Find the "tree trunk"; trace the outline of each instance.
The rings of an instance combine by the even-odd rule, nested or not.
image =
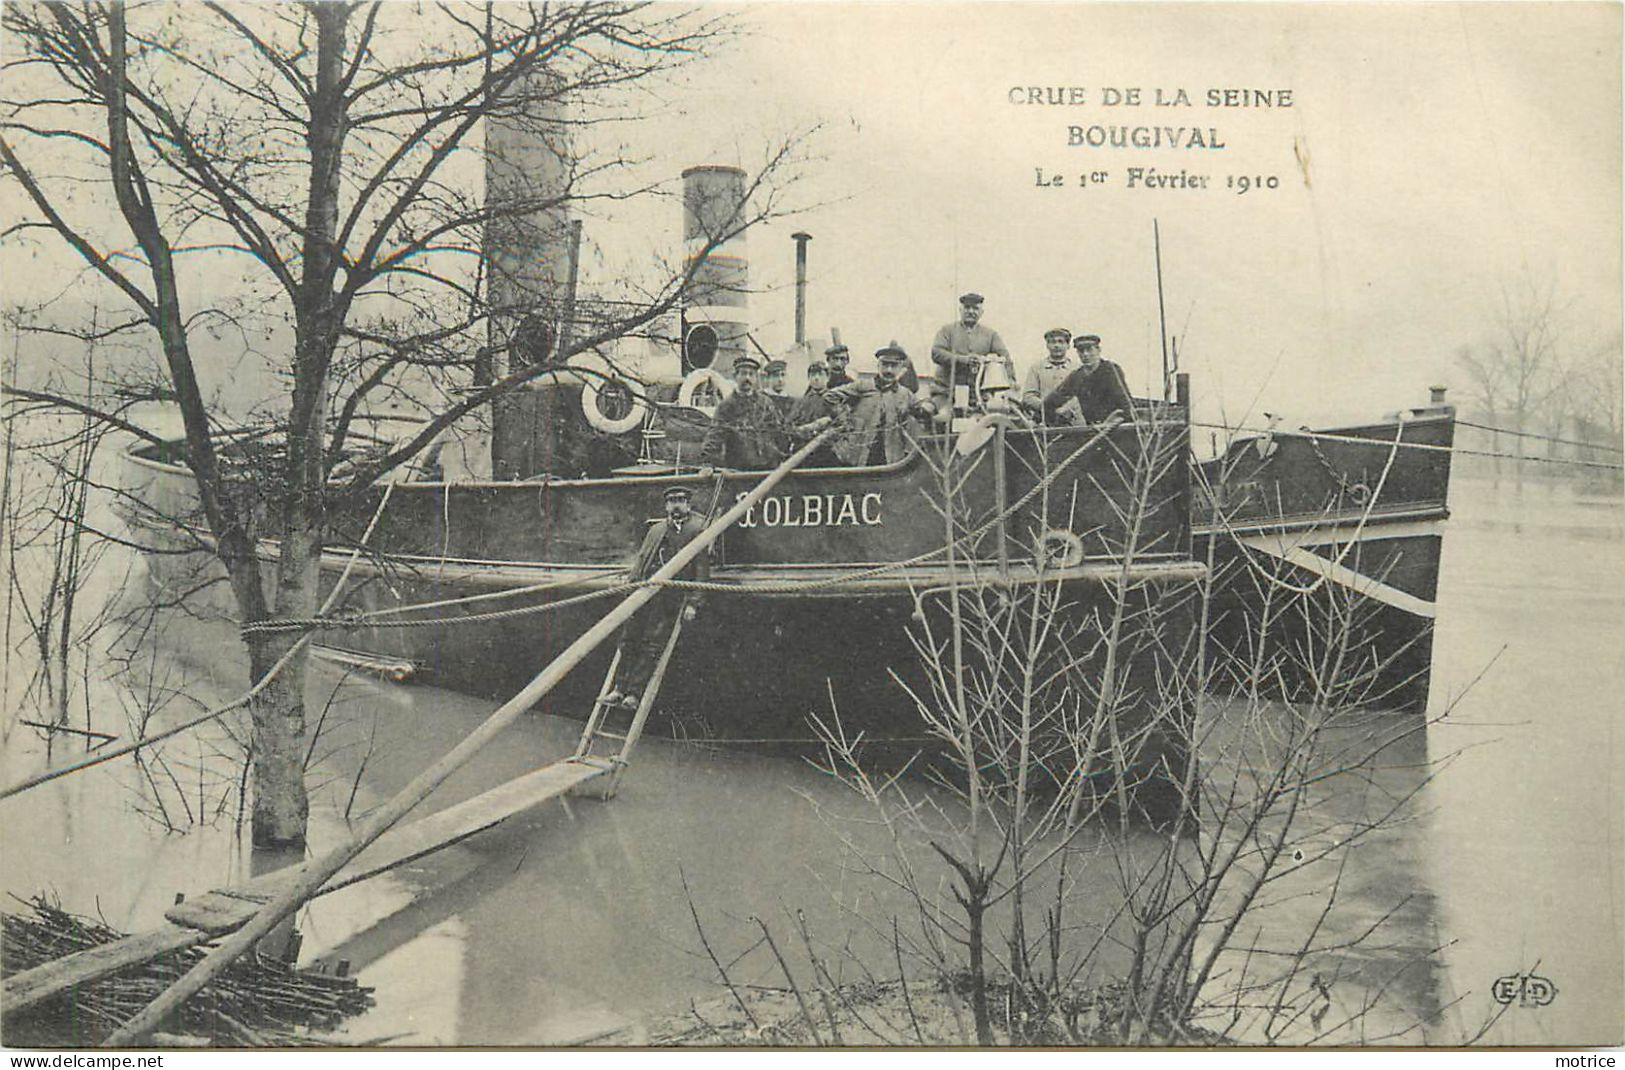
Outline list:
[[[250,705],[254,731],[252,751],[253,792],[252,842],[255,849],[275,849],[304,846],[309,806],[304,779],[304,758],[307,748],[305,732],[304,687],[308,655],[303,652],[282,669]],[[260,681],[295,639],[289,635],[251,642],[251,663],[253,678]]]
[[[984,918],[986,903],[978,894],[966,907],[968,927],[969,965],[973,1017],[979,1046],[992,1046],[994,1042],[988,999],[984,953]]]

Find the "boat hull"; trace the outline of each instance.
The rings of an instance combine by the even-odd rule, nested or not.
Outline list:
[[[1245,439],[1202,469],[1200,481],[1207,490],[1194,530],[1196,557],[1211,563],[1213,580],[1208,669],[1215,688],[1237,690],[1256,689],[1294,699],[1426,709],[1429,699],[1433,632],[1454,430],[1453,410],[1445,408],[1408,413],[1407,418],[1321,432],[1285,432]]]

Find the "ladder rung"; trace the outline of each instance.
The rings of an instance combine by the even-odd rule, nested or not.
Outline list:
[[[614,740],[625,741],[627,736],[623,734],[611,732],[600,729],[594,732],[595,737],[614,739]]]

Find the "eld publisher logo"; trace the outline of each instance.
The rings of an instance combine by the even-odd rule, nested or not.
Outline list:
[[[1492,996],[1500,1004],[1509,1005],[1515,1002],[1522,1007],[1544,1007],[1553,1002],[1558,991],[1556,985],[1548,979],[1534,974],[1512,974],[1497,979],[1492,986]]]

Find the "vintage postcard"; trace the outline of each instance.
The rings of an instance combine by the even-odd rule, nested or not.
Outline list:
[[[1619,651],[1625,631],[1625,426],[1621,397],[1621,6],[1602,3],[1421,3],[65,4],[7,0],[0,39],[5,591],[0,836],[5,862],[3,1041],[8,1048],[1612,1047],[1625,1041]]]

